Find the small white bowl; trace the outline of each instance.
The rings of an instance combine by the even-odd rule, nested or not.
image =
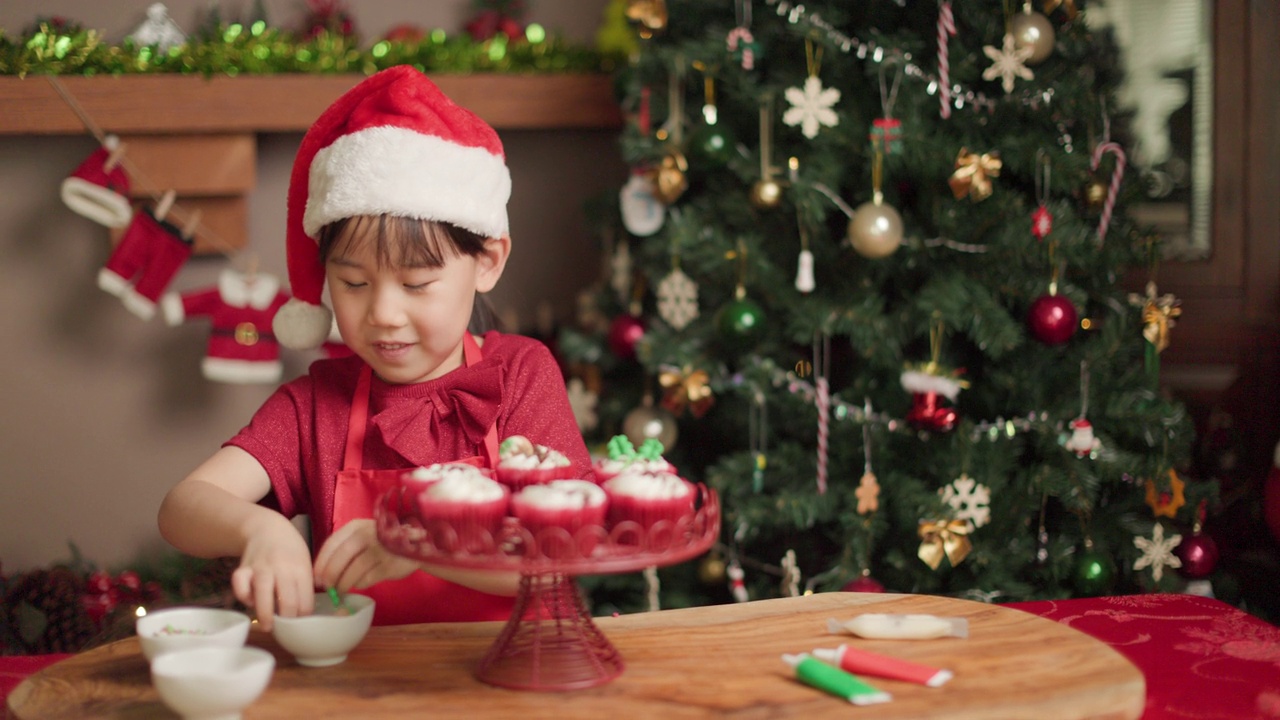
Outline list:
[[[259,698],[269,683],[275,667],[275,658],[270,652],[256,647],[205,647],[166,652],[151,663],[152,682],[164,703],[171,709],[187,720],[240,720],[242,710]]]
[[[315,609],[312,615],[296,617],[274,616],[272,634],[282,647],[293,655],[300,665],[311,667],[325,667],[343,662],[350,651],[358,645],[370,628],[376,604],[372,598],[356,594],[348,594],[343,597],[344,604],[352,611],[349,615],[337,614],[328,593],[320,592],[315,595]]]
[[[244,613],[227,609],[192,607],[175,607],[155,611],[138,618],[135,623],[135,629],[143,652],[148,660],[153,660],[164,653],[201,647],[226,647],[235,648],[244,646],[250,627],[250,618]]]

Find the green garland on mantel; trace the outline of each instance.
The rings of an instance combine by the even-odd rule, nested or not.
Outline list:
[[[155,46],[140,46],[127,39],[117,46],[102,42],[98,32],[73,27],[57,29],[44,22],[22,37],[10,38],[0,29],[0,75],[110,75],[175,73],[211,76],[262,75],[293,73],[328,74],[355,73],[371,74],[393,65],[410,64],[427,73],[525,73],[611,72],[620,58],[537,31],[515,41],[502,34],[478,43],[465,33],[450,35],[439,29],[426,33],[421,40],[381,40],[364,49],[351,37],[327,31],[305,39],[259,22],[246,25],[231,23],[162,52]]]

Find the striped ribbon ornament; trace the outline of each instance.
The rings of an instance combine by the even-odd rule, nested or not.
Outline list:
[[[1098,144],[1094,150],[1091,161],[1091,170],[1096,172],[1104,155],[1109,152],[1115,155],[1115,165],[1109,185],[1097,231],[1097,245],[1102,245],[1108,230],[1118,192],[1124,173],[1126,165],[1126,156],[1122,147],[1114,141],[1107,141]]]

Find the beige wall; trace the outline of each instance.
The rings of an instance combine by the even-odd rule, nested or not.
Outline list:
[[[171,329],[158,319],[143,323],[96,286],[96,275],[111,250],[104,229],[66,209],[58,195],[58,184],[94,147],[88,136],[0,137],[0,336],[7,348],[0,356],[0,560],[6,573],[66,559],[73,541],[88,559],[104,566],[118,565],[165,548],[155,528],[155,511],[166,490],[239,428],[272,388],[207,382],[198,371],[208,326],[197,321]],[[596,277],[599,261],[596,243],[585,230],[582,201],[625,177],[613,132],[540,132],[503,132],[514,188],[510,211],[515,250],[506,274],[492,298],[499,308],[518,308],[524,325],[533,325],[533,307],[549,301],[561,319],[571,318],[574,294]],[[288,170],[301,135],[260,135],[258,185],[250,198],[250,242],[265,270],[284,275],[282,238]],[[61,15],[100,30],[114,42],[138,24],[149,2],[7,0],[0,4],[0,25],[14,35],[39,16]],[[377,36],[398,22],[411,21],[426,27],[460,28],[473,3],[468,0],[422,1],[349,2],[366,37]],[[580,41],[591,40],[607,0],[536,0],[526,3],[531,18]],[[228,261],[211,256],[188,262],[171,284],[173,291],[208,286]],[[296,25],[303,2],[270,0],[266,4],[273,25]],[[207,0],[168,0],[171,17],[190,29]],[[253,6],[247,1],[217,3],[228,20]],[[288,374],[300,373],[312,356],[286,354]]]

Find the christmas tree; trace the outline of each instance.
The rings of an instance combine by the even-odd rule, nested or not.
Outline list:
[[[1176,589],[1214,570],[1213,542],[1198,529],[1218,490],[1186,473],[1194,429],[1182,405],[1159,392],[1159,357],[1180,307],[1155,287],[1159,239],[1124,213],[1140,182],[1125,170],[1124,119],[1112,97],[1120,79],[1115,44],[1070,0],[1039,5],[983,0],[887,0],[810,2],[629,2],[628,14],[640,35],[637,52],[617,80],[628,120],[619,144],[633,173],[625,186],[593,210],[611,262],[607,284],[584,300],[577,327],[561,332],[559,343],[577,399],[598,402],[586,424],[591,439],[659,437],[682,475],[715,488],[724,506],[722,541],[706,559],[661,571],[663,606],[764,598],[810,590],[880,589],[1002,601]],[[592,587],[600,603],[633,610],[637,578],[603,579]]]

